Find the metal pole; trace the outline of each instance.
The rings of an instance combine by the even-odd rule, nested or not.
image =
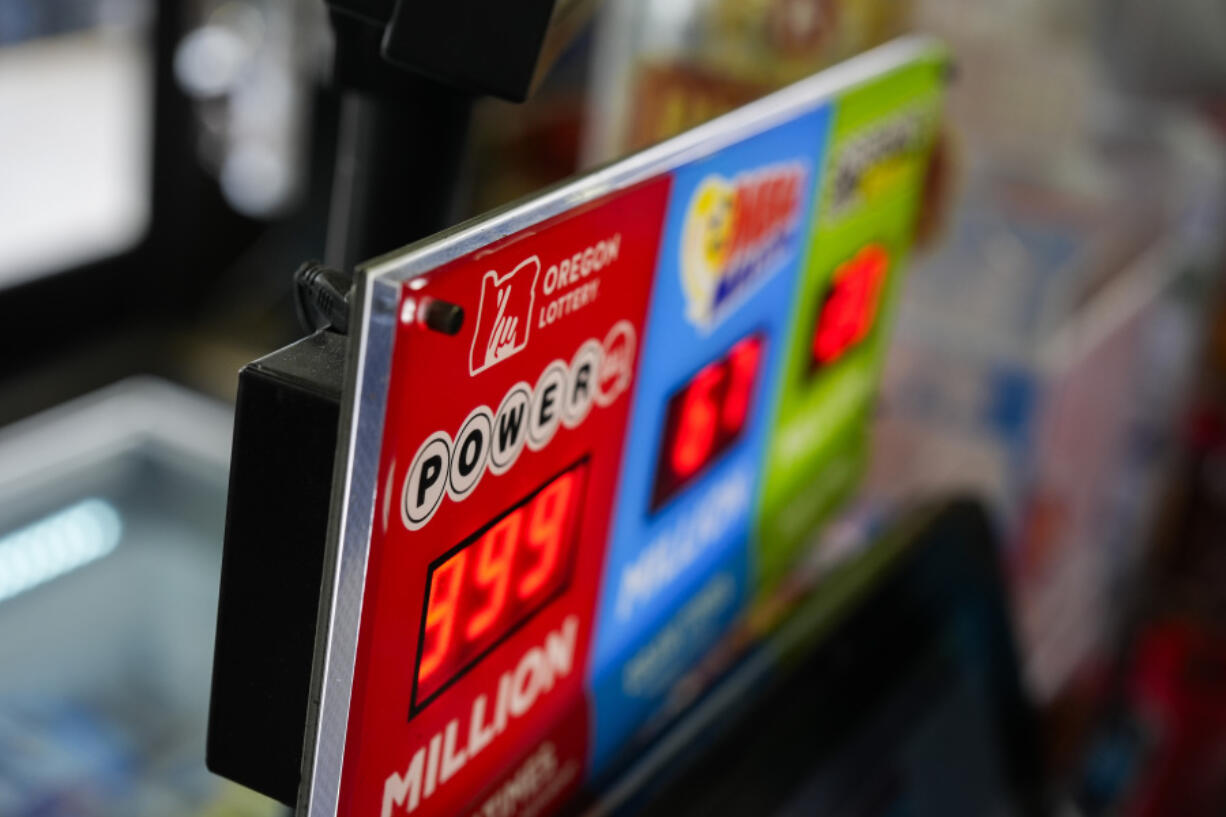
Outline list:
[[[347,90],[342,101],[341,120],[325,257],[329,265],[348,271],[357,263],[396,248],[447,227],[457,220],[459,191],[472,99],[423,80],[409,91],[388,95],[362,90]]]

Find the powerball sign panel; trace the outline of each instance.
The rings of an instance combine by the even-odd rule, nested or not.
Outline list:
[[[867,385],[877,372],[899,255],[906,249],[935,122],[945,60],[941,47],[922,37],[892,42],[651,149],[505,210],[370,262],[359,269],[321,613],[298,813],[309,815],[541,815],[593,795],[659,732],[681,687],[763,599],[823,520],[806,509],[802,526],[792,520],[815,480],[849,490],[856,470],[837,461],[862,447]],[[830,434],[802,436],[815,412]]]

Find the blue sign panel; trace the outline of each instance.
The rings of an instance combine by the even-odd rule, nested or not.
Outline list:
[[[830,120],[828,105],[675,171],[646,328],[615,513],[598,605],[595,641],[588,672],[596,717],[589,775],[599,775],[628,736],[660,710],[679,679],[711,647],[746,603],[752,582],[749,546],[767,423],[785,339]]]

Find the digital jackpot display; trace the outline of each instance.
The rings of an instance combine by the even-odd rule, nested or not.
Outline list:
[[[738,341],[725,355],[703,367],[669,399],[665,411],[652,500],[653,511],[691,481],[702,470],[739,439],[745,428],[762,361],[764,340],[756,333]]]
[[[428,571],[421,633],[419,637],[413,700],[415,710],[423,706],[462,671],[472,665],[566,586],[574,553],[577,526],[585,488],[586,462],[580,462],[554,477],[432,564]]]
[[[910,37],[877,49],[654,148],[504,211],[382,258],[359,270],[354,337],[324,601],[327,629],[320,644],[299,814],[321,815],[549,814],[580,793],[591,794],[653,740],[698,667],[759,604],[854,481],[892,300],[936,123],[945,58],[939,45]],[[463,318],[450,326],[431,322],[439,304]]]

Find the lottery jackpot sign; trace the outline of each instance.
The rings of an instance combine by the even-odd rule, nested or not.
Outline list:
[[[372,262],[359,271],[317,658],[298,811],[306,815],[546,814],[615,770],[650,737],[651,723],[677,684],[773,586],[831,507],[853,486],[863,451],[863,427],[901,259],[906,250],[937,115],[944,56],[930,40],[911,38],[894,42],[654,148],[504,211]],[[429,316],[438,302],[464,317],[457,328],[433,328]]]

